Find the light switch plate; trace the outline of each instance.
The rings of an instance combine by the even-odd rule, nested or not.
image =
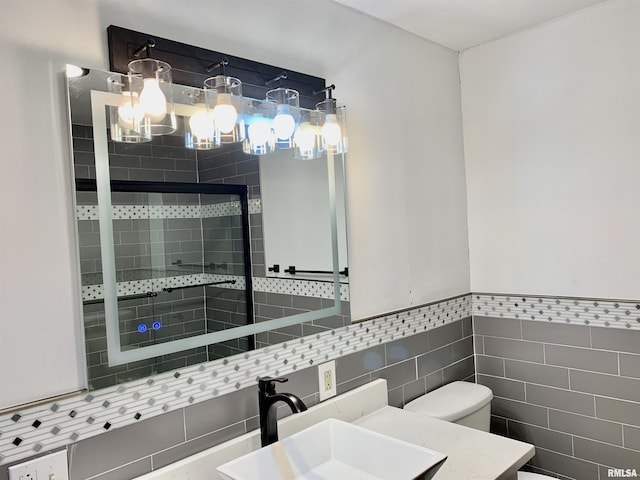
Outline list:
[[[318,366],[319,390],[319,400],[322,401],[335,396],[337,392],[336,387],[336,374],[335,361],[330,361]]]
[[[9,480],[69,480],[68,472],[67,453],[66,449],[41,457],[32,459],[28,461],[8,468],[9,474]]]

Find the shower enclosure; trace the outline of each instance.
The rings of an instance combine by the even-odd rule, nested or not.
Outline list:
[[[253,335],[207,345],[202,345],[202,335],[253,323],[247,187],[240,185],[122,181],[110,181],[110,221],[101,220],[96,181],[91,179],[77,179],[76,184],[84,317],[90,380],[94,389],[254,349]],[[153,351],[151,358],[129,361],[133,351],[139,349]],[[113,240],[105,245],[105,238]]]

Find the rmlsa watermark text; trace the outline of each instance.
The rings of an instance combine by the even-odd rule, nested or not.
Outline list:
[[[613,469],[608,469],[607,471],[608,477],[613,478],[637,478],[638,476],[636,469],[628,469],[615,468]]]

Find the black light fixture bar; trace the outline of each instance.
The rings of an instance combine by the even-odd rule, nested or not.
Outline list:
[[[119,73],[128,73],[128,62],[136,58],[135,53],[141,56],[140,48],[145,47],[149,41],[153,41],[153,58],[167,62],[172,66],[173,83],[202,88],[205,79],[211,76],[207,69],[226,57],[228,61],[224,71],[226,75],[239,78],[242,82],[243,95],[251,98],[264,99],[269,88],[265,82],[282,74],[286,69],[287,87],[296,90],[300,93],[300,107],[313,109],[318,102],[324,100],[324,95],[318,94],[324,90],[326,82],[323,78],[317,77],[275,66],[162,38],[144,33],[137,32],[112,25],[107,28],[110,66],[110,70]]]

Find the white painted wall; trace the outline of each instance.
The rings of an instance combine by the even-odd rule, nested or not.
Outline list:
[[[77,389],[84,383],[78,276],[75,255],[72,186],[65,114],[63,67],[66,62],[107,70],[106,26],[116,25],[324,77],[337,85],[336,96],[348,106],[350,146],[347,174],[352,313],[358,319],[469,291],[465,187],[457,54],[327,0],[218,1],[130,0],[3,0],[0,21],[0,54],[4,73],[1,78],[3,167],[0,188],[0,283],[0,408]]]
[[[472,291],[639,299],[640,250],[638,246],[640,193],[640,2],[636,0],[613,0],[561,19],[466,51],[460,56],[467,182]]]

